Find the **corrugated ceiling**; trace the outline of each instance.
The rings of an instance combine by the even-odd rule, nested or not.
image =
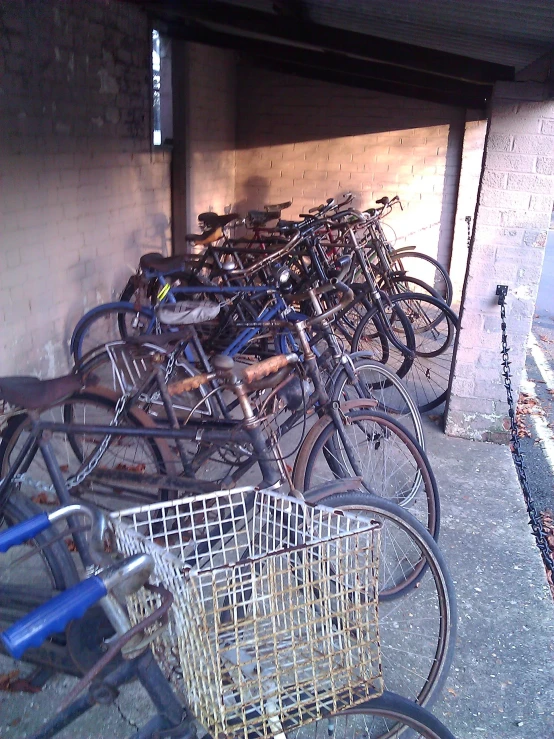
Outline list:
[[[302,6],[308,10],[310,20],[323,24],[443,51],[516,67],[518,71],[554,48],[554,0],[382,0],[302,0]],[[272,13],[273,0],[232,0],[236,4]]]

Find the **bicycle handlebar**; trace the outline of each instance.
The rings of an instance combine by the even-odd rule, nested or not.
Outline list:
[[[354,301],[355,297],[353,290],[345,284],[337,280],[331,280],[331,287],[335,288],[342,293],[342,297],[337,305],[317,316],[310,318],[305,322],[307,326],[315,326],[320,324],[345,309]],[[328,289],[321,292],[327,292],[330,290]],[[330,286],[323,286],[327,288]],[[320,289],[317,287],[316,291]]]
[[[0,638],[9,654],[16,659],[20,659],[26,650],[32,647],[39,647],[50,635],[63,631],[69,622],[83,616],[87,610],[107,595],[114,589],[124,587],[127,593],[134,592],[144,585],[154,570],[154,561],[150,555],[142,553],[130,557],[119,563],[110,566],[97,575],[83,581],[56,596],[13,624],[1,634]]]
[[[52,526],[57,521],[78,514],[85,515],[91,520],[91,532],[89,545],[93,561],[104,568],[100,573],[83,581],[56,596],[13,624],[1,634],[0,638],[6,649],[14,658],[19,659],[28,648],[40,646],[46,638],[52,634],[63,630],[70,621],[82,617],[89,608],[114,590],[121,596],[137,591],[149,578],[154,568],[153,558],[147,554],[138,554],[114,564],[112,557],[104,552],[104,539],[107,529],[106,519],[100,511],[92,506],[78,503],[62,507],[48,514],[41,513],[12,527],[0,535],[0,552],[6,552],[12,547],[23,543]]]
[[[261,361],[243,369],[241,375],[244,382],[250,384],[275,373],[287,366],[298,362],[298,358],[296,354],[289,354],[285,355],[277,355]],[[169,384],[168,389],[170,395],[175,395],[185,392],[189,392],[202,386],[218,376],[217,372],[198,374]]]
[[[103,546],[103,540],[108,530],[105,517],[97,508],[80,503],[76,503],[55,510],[49,514],[41,513],[33,517],[11,527],[0,535],[0,553],[5,553],[12,547],[26,542],[55,524],[59,520],[78,514],[83,514],[89,518],[91,526],[91,535],[89,545],[92,561],[99,566],[105,566],[108,561]]]

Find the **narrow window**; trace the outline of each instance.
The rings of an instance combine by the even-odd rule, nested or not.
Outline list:
[[[169,38],[161,34],[155,28],[152,32],[152,98],[153,104],[152,127],[152,141],[154,146],[171,146],[173,142],[172,88],[171,71],[171,43]]]

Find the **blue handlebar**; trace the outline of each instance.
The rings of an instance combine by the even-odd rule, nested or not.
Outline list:
[[[18,660],[29,647],[39,647],[49,635],[62,631],[71,620],[81,617],[93,605],[107,594],[107,588],[100,576],[94,576],[63,592],[30,613],[3,632],[0,636],[6,649],[12,657]]]
[[[0,552],[5,553],[12,547],[20,544],[32,538],[37,534],[48,528],[51,524],[47,513],[41,513],[8,529],[0,535]]]

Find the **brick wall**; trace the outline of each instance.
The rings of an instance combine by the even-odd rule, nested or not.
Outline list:
[[[514,390],[516,396],[525,360],[526,343],[530,331],[554,197],[554,101],[542,102],[548,95],[547,86],[530,83],[497,83],[492,103],[489,128],[485,144],[485,156],[469,263],[463,298],[463,308],[446,425],[447,433],[477,439],[501,439],[506,436],[507,403],[499,365],[501,341],[499,310],[495,293],[497,284],[508,284],[507,319]]]
[[[188,85],[188,146],[189,172],[187,184],[187,217],[189,232],[197,232],[197,215],[203,211],[223,212],[231,207],[235,199],[235,135],[237,110],[234,54],[225,50],[196,44],[187,44]]]
[[[150,152],[150,32],[146,17],[133,6],[117,2],[68,3],[55,0],[13,1],[0,6],[0,318],[3,327],[0,337],[0,374],[33,372],[49,378],[67,369],[67,341],[76,320],[89,308],[118,294],[142,253],[155,249],[169,254],[170,183],[168,154]]]
[[[293,207],[283,215],[290,217],[345,191],[355,192],[357,206],[367,208],[384,195],[400,195],[405,211],[396,210],[387,220],[397,234],[397,246],[414,245],[449,265],[464,124],[461,109],[375,92],[370,92],[273,73],[241,64],[239,68],[237,140],[236,208],[241,212],[264,204],[294,199]]]

